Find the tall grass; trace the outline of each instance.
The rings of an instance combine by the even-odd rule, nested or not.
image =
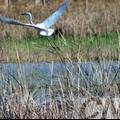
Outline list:
[[[66,119],[70,118],[74,119],[81,118],[104,118],[102,119],[109,118],[120,118],[119,113],[120,110],[119,105],[119,94],[120,90],[119,81],[120,76],[119,69],[119,59],[118,62],[118,70],[111,76],[111,63],[115,59],[107,60],[110,68],[106,72],[101,69],[100,62],[107,59],[101,54],[104,52],[99,51],[97,62],[97,66],[93,66],[94,70],[93,74],[88,74],[88,77],[83,79],[82,77],[84,73],[79,65],[82,61],[87,62],[87,60],[82,60],[81,48],[87,46],[85,50],[90,50],[95,47],[95,51],[97,47],[101,45],[101,50],[105,44],[101,43],[104,42],[108,45],[110,40],[112,42],[111,38],[118,41],[119,35],[120,34],[116,34],[110,37],[111,33],[109,36],[105,36],[89,37],[82,39],[88,39],[88,41],[80,41],[76,42],[78,38],[71,39],[69,38],[71,42],[68,42],[69,40],[62,36],[62,38],[58,38],[59,41],[56,41],[50,38],[48,43],[45,42],[44,44],[49,46],[51,50],[51,55],[53,54],[58,57],[60,62],[66,64],[66,77],[60,74],[55,83],[54,84],[53,75],[54,60],[50,66],[51,74],[49,80],[51,84],[45,85],[36,83],[38,85],[32,84],[36,81],[29,79],[32,81],[27,81],[27,77],[24,77],[24,69],[22,69],[20,62],[22,62],[20,57],[19,50],[20,49],[16,42],[13,45],[16,55],[18,67],[18,71],[19,79],[16,79],[14,75],[10,74],[8,78],[1,73],[0,102],[0,118],[17,118],[26,119],[30,118],[53,119]],[[76,73],[73,72],[73,64],[76,64],[77,68]],[[77,76],[77,81],[75,81],[74,74],[78,75]],[[112,46],[114,50],[116,46],[116,41],[114,46]],[[73,60],[73,57],[76,52],[75,60]],[[90,45],[92,45],[91,42],[94,43],[92,48]],[[30,40],[27,45],[31,43]],[[31,50],[29,49],[29,55]],[[90,58],[89,61],[93,61]],[[92,40],[97,42],[92,42]],[[79,45],[82,44],[82,46]],[[113,55],[109,54],[111,56]],[[12,79],[9,78],[12,77]],[[64,51],[64,56],[63,54]],[[9,56],[8,57],[9,60]]]
[[[86,61],[93,60],[105,59],[118,60],[119,58],[119,32],[109,32],[111,33],[98,34],[95,36],[96,35],[91,35],[83,37],[84,36],[79,37],[79,36],[74,37],[72,36],[52,37],[48,38],[40,37],[33,37],[27,36],[23,38],[20,39],[16,38],[17,39],[9,38],[10,37],[6,38],[0,40],[2,41],[0,44],[0,54],[1,62],[16,62],[18,58],[17,56],[16,58],[16,51],[18,55],[19,53],[19,58],[21,62],[35,62],[54,61],[59,61],[61,60],[60,56],[63,57],[65,58],[63,59],[67,59],[67,56],[69,56],[71,60],[76,61],[80,58],[82,60],[88,60]]]
[[[81,67],[80,69],[78,65],[78,70],[76,74],[78,74],[77,85],[74,85],[74,78],[71,67],[69,67],[73,65],[70,61],[70,64],[66,67],[67,71],[67,79],[62,76],[58,77],[58,81],[57,82],[55,86],[53,82],[53,81],[50,77],[51,83],[51,85],[44,86],[42,85],[36,85],[30,84],[30,81],[26,81],[23,77],[19,80],[14,78],[14,76],[13,75],[13,80],[10,80],[10,78],[6,79],[4,75],[1,76],[0,103],[0,118],[8,119],[9,118],[15,118],[26,119],[30,118],[55,119],[66,119],[70,118],[74,119],[89,118],[120,118],[119,113],[119,84],[116,80],[114,76],[113,78],[114,78],[112,82],[111,83],[109,78],[110,78],[109,74],[105,74],[104,72],[100,70],[100,66],[96,67],[96,71],[93,74],[94,77],[92,78],[93,84],[86,83],[85,85],[82,85],[82,81],[81,78],[82,72]],[[23,72],[19,71],[19,76],[24,76]],[[91,79],[85,79],[88,83]],[[119,74],[120,73],[116,73],[118,78]],[[52,74],[52,68],[51,70],[51,76]],[[64,78],[64,82],[62,82],[63,80]],[[98,83],[96,82],[94,81],[98,81]]]
[[[0,79],[0,119],[16,118],[25,119],[31,118],[52,119],[68,119],[70,118],[75,119],[102,118],[100,119],[113,118],[120,118],[120,109],[119,105],[120,101],[119,95],[120,91],[120,86],[119,82],[120,76],[120,62],[119,64],[120,56],[119,45],[120,45],[119,22],[119,4],[120,4],[119,0],[107,0],[96,1],[82,0],[77,1],[69,0],[69,5],[66,17],[55,26],[58,29],[62,29],[63,35],[60,37],[56,36],[49,38],[39,37],[35,37],[35,33],[30,29],[23,29],[22,27],[8,26],[0,26],[1,29],[0,34],[1,40],[0,45],[0,49],[1,62],[9,63],[10,62],[14,62],[19,66],[17,73],[20,79],[17,79],[14,75],[9,73],[8,77],[1,72]],[[16,3],[9,8],[9,10],[6,10],[0,7],[0,12],[5,15],[18,19],[25,21],[25,19],[17,15],[25,10],[30,11],[31,9],[34,16],[34,21],[36,22],[48,16],[53,10],[61,1],[54,1],[54,4],[50,3],[49,7],[39,5],[36,7],[31,4],[27,4],[25,0],[24,2]],[[49,78],[50,84],[33,84],[35,80],[24,75],[25,73],[24,68],[23,70],[20,63],[27,62],[32,62],[37,63],[42,62],[50,62],[52,63],[50,67],[51,73]],[[53,69],[55,61],[59,61],[62,65],[63,62],[66,66],[66,77],[60,74],[56,81],[53,80]],[[87,73],[83,73],[81,68],[79,64],[83,62],[87,63],[89,60],[89,62],[93,61],[97,62],[97,65],[93,67],[94,72],[91,74]],[[116,60],[118,69],[115,73],[111,73],[111,63]],[[102,71],[100,64],[106,61],[109,65],[109,69],[106,71]],[[73,72],[73,64],[76,64],[76,73]],[[84,74],[87,74],[87,79],[86,77],[83,79]],[[46,11],[47,8],[48,12],[46,14],[42,11]],[[74,74],[76,74],[77,78],[74,78]],[[42,78],[38,78],[41,80],[43,79],[43,75]],[[115,32],[108,32],[113,31]]]

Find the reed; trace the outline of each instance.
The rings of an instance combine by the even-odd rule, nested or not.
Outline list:
[[[18,64],[18,73],[19,79],[15,78],[14,74],[9,74],[7,78],[1,71],[0,90],[0,118],[3,119],[13,118],[28,119],[28,118],[35,119],[66,119],[70,118],[75,119],[79,119],[97,118],[101,119],[102,118],[106,119],[107,118],[120,118],[119,113],[119,94],[120,90],[119,79],[120,75],[119,68],[119,59],[118,62],[118,69],[115,73],[111,73],[111,64],[115,59],[107,60],[107,62],[109,65],[109,69],[105,72],[102,70],[100,65],[102,61],[107,59],[100,52],[98,57],[96,66],[93,65],[93,73],[91,74],[82,71],[80,64],[83,61],[81,53],[79,52],[80,48],[73,46],[77,45],[74,38],[71,43],[67,42],[66,38],[62,36],[62,40],[61,39],[62,44],[58,42],[49,40],[49,44],[52,52],[55,56],[59,58],[59,62],[62,64],[63,63],[67,66],[65,67],[66,71],[66,78],[64,75],[60,74],[57,80],[58,81],[54,81],[52,76],[53,76],[54,61],[52,61],[50,65],[50,69],[51,73],[49,78],[50,84],[43,84],[41,81],[41,84],[35,84],[35,80],[31,78],[28,80],[29,75],[25,77],[24,69],[22,69],[21,64],[22,63],[21,58],[19,54],[19,48],[17,44],[13,44],[15,51],[16,59],[16,64]],[[73,72],[73,64],[76,64],[77,68],[76,73]],[[75,57],[75,61],[72,59],[74,54],[78,49]],[[75,82],[74,74],[78,75]],[[88,77],[84,78],[82,77],[85,73]],[[9,56],[7,56],[9,63],[10,61]],[[94,40],[94,37],[90,38],[88,38]],[[65,52],[69,49],[69,53]],[[37,59],[34,63],[38,63]],[[41,77],[40,73],[37,74]],[[89,59],[90,62],[93,59]],[[88,62],[85,59],[84,62]],[[62,54],[64,51],[65,55]],[[86,49],[91,49],[90,47]],[[43,78],[38,78],[41,80]],[[119,34],[117,34],[117,38]],[[29,47],[29,51],[31,51],[30,49]]]
[[[16,63],[18,66],[17,72],[18,78],[16,78],[15,74],[11,74],[8,70],[7,77],[0,69],[0,118],[3,119],[46,119],[89,119],[93,118],[100,119],[105,119],[112,118],[116,119],[120,118],[120,97],[119,99],[120,91],[120,85],[119,81],[120,77],[120,63],[119,65],[120,57],[120,53],[119,49],[120,45],[119,22],[119,16],[120,12],[118,8],[119,8],[120,0],[102,0],[98,1],[94,0],[69,0],[69,5],[66,17],[63,17],[61,21],[55,26],[57,30],[62,30],[62,34],[58,35],[48,38],[40,37],[36,37],[36,33],[35,33],[30,29],[25,29],[21,27],[10,26],[6,25],[0,25],[0,41],[0,57],[1,63]],[[24,10],[33,12],[35,22],[43,19],[51,13],[61,1],[48,2],[45,6],[39,5],[36,6],[27,1],[20,1],[11,6],[7,9],[1,6],[0,9],[0,13],[18,19],[25,21],[25,19],[18,16],[18,13],[24,12]],[[21,63],[34,63],[47,62],[51,64],[49,65],[50,71],[50,78],[40,73],[35,73],[29,76],[25,75],[26,71],[22,68]],[[59,76],[55,82],[53,78],[54,73],[53,68],[56,61],[60,63],[65,65],[66,77],[64,71]],[[79,64],[83,62],[85,63],[94,61],[98,64],[92,66],[93,73],[88,73],[87,71],[83,71]],[[115,61],[118,63],[116,67],[119,68],[113,74],[112,72],[111,63]],[[101,63],[106,61],[108,65],[109,63],[107,72],[101,69]],[[34,76],[38,76],[40,81],[39,82],[34,80]],[[74,65],[76,65],[76,72],[73,71]],[[49,84],[43,83],[47,80],[49,80]],[[42,12],[47,10],[49,12]],[[48,7],[47,4],[51,4]],[[76,77],[73,77],[75,73]],[[88,77],[84,77],[85,74]]]
[[[19,66],[18,71],[19,79],[17,79],[11,74],[9,74],[9,78],[6,78],[1,72],[0,97],[0,118],[3,119],[9,119],[7,118],[16,119],[16,118],[23,119],[29,119],[27,118],[34,119],[66,119],[70,118],[75,119],[82,119],[96,118],[100,119],[105,118],[103,119],[112,118],[120,118],[119,113],[120,110],[119,105],[119,100],[120,102],[119,95],[120,90],[119,87],[119,71],[111,78],[110,78],[109,74],[105,74],[101,69],[98,63],[98,66],[94,66],[95,68],[95,72],[93,73],[93,77],[89,78],[91,75],[86,80],[82,80],[82,74],[83,74],[81,69],[79,66],[80,60],[77,64],[78,64],[77,73],[77,80],[75,83],[72,69],[73,65],[72,61],[68,61],[66,62],[70,64],[66,66],[67,75],[65,79],[62,75],[58,77],[58,79],[55,84],[54,81],[52,77],[48,79],[52,83],[44,86],[41,82],[41,84],[35,84],[33,78],[31,81],[27,81],[25,77],[23,77],[24,75],[24,71],[21,67],[19,63],[18,64]],[[53,73],[52,68],[55,64],[51,64],[50,68],[51,70],[51,77]],[[10,77],[11,77],[13,78],[11,80]],[[108,73],[111,71],[110,69]]]

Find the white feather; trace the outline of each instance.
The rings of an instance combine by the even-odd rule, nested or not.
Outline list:
[[[35,24],[32,22],[32,14],[28,12],[23,13],[20,15],[26,15],[28,16],[29,24],[25,23],[23,23],[19,21],[12,19],[2,16],[0,16],[0,23],[10,24],[24,26],[32,27],[36,29],[39,33],[40,35],[45,36],[50,36],[54,33],[54,29],[49,28],[52,27],[59,19],[64,13],[67,7],[68,1],[69,0],[64,0],[64,3],[61,5],[59,7],[51,16],[46,19],[41,23]]]

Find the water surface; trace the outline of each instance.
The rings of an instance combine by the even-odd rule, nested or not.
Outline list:
[[[94,62],[90,62],[70,63],[62,63],[58,62],[42,63],[35,64],[35,63],[14,64],[11,63],[7,64],[0,64],[0,74],[1,80],[5,80],[3,79],[10,80],[16,79],[19,80],[26,80],[26,81],[43,85],[49,84],[47,85],[50,85],[52,80],[53,84],[54,83],[58,81],[59,78],[62,81],[66,80],[68,76],[68,74],[70,75],[73,83],[76,83],[79,77],[83,82],[91,84],[93,82],[103,82],[102,77],[102,76],[106,77],[106,81],[108,82],[114,79],[115,76],[116,81],[120,82],[120,62],[114,61],[109,62],[107,61],[101,61],[100,63],[93,61]]]

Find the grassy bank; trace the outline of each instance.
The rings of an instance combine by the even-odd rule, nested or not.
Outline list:
[[[77,59],[86,60],[92,60],[107,59],[118,60],[119,58],[119,34],[117,33],[105,33],[107,34],[102,34],[92,35],[81,37],[76,36],[56,37],[47,38],[45,37],[27,37],[20,39],[7,38],[1,39],[0,46],[0,60],[4,62],[14,62],[20,60],[18,61],[25,62],[32,62],[51,61],[55,61],[60,60],[60,56],[65,59],[66,58],[67,59],[68,57],[73,60],[79,60]]]

